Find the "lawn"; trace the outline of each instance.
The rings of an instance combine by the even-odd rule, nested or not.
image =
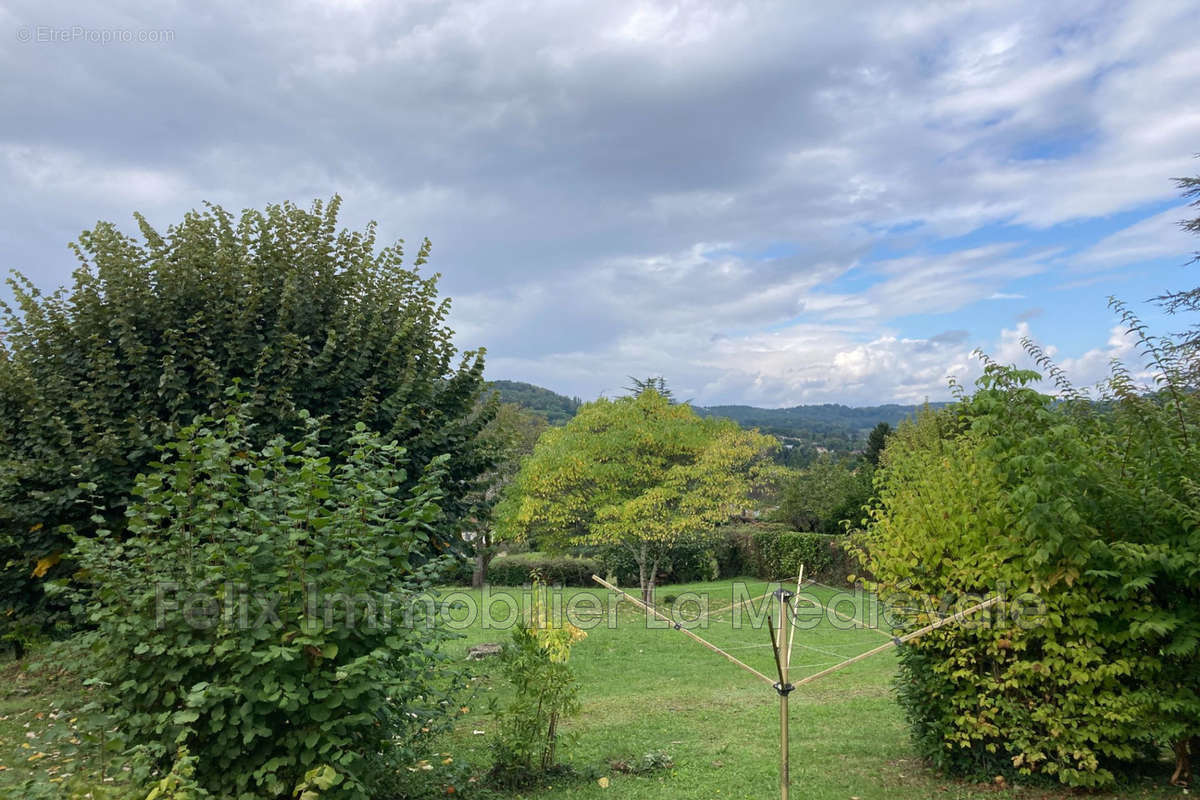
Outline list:
[[[581,683],[582,712],[563,727],[575,740],[561,755],[581,776],[513,797],[548,798],[672,798],[769,798],[778,796],[778,696],[770,687],[674,630],[647,627],[644,614],[629,603],[618,605],[615,629],[600,621],[574,649],[570,660]],[[812,800],[963,798],[1067,798],[1069,791],[965,783],[938,777],[915,759],[890,685],[896,668],[893,653],[885,652],[791,694],[791,751],[792,797]],[[9,786],[31,770],[96,774],[96,758],[77,763],[53,741],[69,730],[72,709],[85,699],[77,679],[46,666],[33,672],[21,665],[7,666],[0,687],[0,797],[16,797]],[[695,631],[767,675],[775,672],[767,631],[747,626],[737,629],[730,623],[730,582],[659,587],[659,599],[692,591],[709,595],[710,619]],[[495,660],[473,661],[475,698],[441,749],[453,760],[486,767],[492,720],[486,712],[490,698],[503,700],[504,688]],[[797,631],[792,676],[793,681],[883,642],[878,632],[838,628],[826,621],[814,629]],[[1144,784],[1093,799],[1179,797],[1183,791],[1162,786],[1171,769],[1166,763]],[[472,644],[507,641],[506,631],[486,628],[477,620],[463,627],[463,638],[452,645],[453,655],[461,658]],[[655,752],[668,754],[674,767],[630,775],[619,768]],[[444,591],[445,600],[481,605],[480,591]],[[603,602],[603,590],[564,589],[563,602],[585,592]],[[771,588],[762,581],[747,581],[748,592],[756,597]],[[521,590],[492,588],[488,592],[517,596]],[[814,593],[826,600],[832,592],[817,588]]]
[[[675,767],[640,777],[606,770],[610,785],[603,789],[596,780],[571,782],[526,795],[532,797],[605,798],[769,798],[778,796],[778,696],[769,686],[674,630],[647,627],[644,612],[625,602],[619,608],[617,629],[598,624],[572,652],[571,662],[581,683],[582,714],[564,727],[578,736],[566,755],[570,763],[585,769],[617,762],[632,762],[653,751],[667,752]],[[890,691],[896,665],[890,650],[795,691],[790,698],[792,797],[819,800],[931,798],[993,798],[1068,797],[1071,793],[963,783],[939,778],[914,758],[900,710]],[[797,631],[791,677],[793,681],[878,645],[883,639],[877,631],[840,628],[825,622],[815,629]],[[707,627],[693,630],[768,676],[775,672],[767,630],[732,627],[728,613],[712,613]],[[489,718],[481,712],[486,698],[459,724],[451,750],[454,756],[485,764]],[[726,582],[659,587],[658,599],[691,591],[707,593],[714,612],[731,603],[732,587]],[[1182,790],[1161,787],[1171,770],[1166,760],[1155,780],[1105,797],[1178,797]],[[478,642],[506,640],[503,631],[466,628],[461,651]],[[481,697],[504,689],[499,679],[481,679]],[[747,581],[750,595],[757,596],[772,588],[762,581]],[[603,596],[603,590],[565,589],[564,599],[583,591]],[[818,588],[814,592],[825,602],[834,592]],[[478,604],[481,592],[462,590]],[[482,661],[479,668],[486,674],[490,662]]]

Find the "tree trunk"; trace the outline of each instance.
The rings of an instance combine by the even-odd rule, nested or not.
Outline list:
[[[1191,779],[1191,756],[1200,755],[1200,737],[1191,737],[1178,740],[1173,747],[1176,757],[1176,765],[1174,773],[1169,781],[1170,785],[1190,785]]]
[[[472,576],[472,588],[479,589],[483,588],[486,581],[487,571],[489,565],[495,553],[488,550],[478,550],[475,555],[475,564]]]
[[[648,558],[647,545],[643,542],[639,551],[635,552],[635,557],[637,561],[639,572],[639,586],[642,597],[642,602],[648,605],[652,605],[652,576],[648,576],[646,570]]]

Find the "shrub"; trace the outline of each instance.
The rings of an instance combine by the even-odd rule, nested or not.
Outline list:
[[[944,628],[902,648],[899,693],[919,751],[941,768],[977,775],[1038,774],[1075,786],[1110,785],[1151,747],[1200,732],[1200,675],[1195,668],[1200,632],[1200,551],[1196,538],[1195,488],[1200,477],[1200,399],[1177,388],[1179,372],[1166,363],[1161,393],[1140,394],[1118,370],[1109,386],[1108,406],[1097,408],[1058,379],[1064,397],[1057,401],[1027,386],[1037,375],[988,363],[974,393],[946,412],[924,414],[915,424],[904,424],[889,442],[877,481],[879,501],[862,545],[881,589],[941,600],[1003,588],[1026,607],[1027,616],[994,615],[992,627]]]
[[[531,616],[513,630],[512,643],[503,653],[503,671],[515,690],[513,697],[502,710],[493,705],[492,712],[498,717],[499,729],[492,745],[495,760],[491,775],[498,784],[507,788],[517,788],[535,783],[554,769],[560,735],[559,724],[566,717],[578,711],[578,684],[568,663],[571,647],[587,634],[564,620],[555,620],[549,610],[544,583],[536,578],[533,584],[533,604]]]
[[[825,534],[791,531],[779,533],[772,531],[763,531],[755,535],[754,543],[758,564],[758,574],[770,579],[781,579],[794,578],[803,563],[806,575],[815,578],[828,573],[833,564],[833,547],[837,537]]]
[[[530,552],[500,556],[493,560],[489,569],[489,580],[493,585],[518,586],[529,584],[534,573],[540,574],[546,583],[553,585],[576,586],[595,586],[590,577],[594,574],[603,574],[602,564],[597,559],[564,555],[555,555],[539,552]]]
[[[798,573],[800,565],[804,564],[806,580],[810,579],[838,587],[845,586],[847,577],[854,573],[863,574],[854,555],[848,549],[851,536],[792,531],[783,523],[746,523],[728,526],[722,530],[730,552],[727,563],[737,570],[735,574],[748,574],[771,580],[794,579]]]
[[[712,536],[690,541],[685,541],[670,548],[659,563],[658,582],[684,583],[716,580],[721,577],[731,577],[737,573],[725,572],[722,567],[722,558],[728,564],[732,545],[726,538]],[[596,557],[604,567],[602,574],[615,576],[621,584],[630,585],[638,582],[639,574],[636,560],[626,547],[608,546],[599,548]]]
[[[54,621],[43,609],[42,580],[73,573],[63,524],[84,535],[102,526],[120,535],[125,523],[125,505],[136,476],[157,457],[157,449],[200,414],[225,414],[223,392],[236,380],[249,396],[248,413],[255,426],[244,433],[259,447],[276,434],[295,439],[303,433],[302,413],[325,420],[320,451],[337,458],[358,422],[402,444],[414,469],[404,479],[404,489],[413,489],[423,466],[446,453],[443,538],[458,534],[453,522],[466,513],[473,481],[490,467],[490,452],[477,438],[493,410],[478,402],[483,386],[481,353],[457,354],[446,321],[449,300],[438,299],[436,279],[418,273],[430,253],[426,241],[410,268],[403,268],[400,245],[377,249],[373,224],[362,231],[337,231],[339,199],[305,210],[286,203],[235,216],[215,205],[189,215],[162,235],[139,216],[140,241],[105,222],[82,234],[74,249],[81,263],[70,289],[44,295],[22,276],[11,281],[15,308],[0,304],[0,527],[0,619],[30,618],[43,629]],[[95,522],[78,484],[89,483],[102,502],[101,521]]]
[[[445,459],[434,459],[412,482],[405,450],[360,428],[350,437],[342,464],[320,454],[321,430],[309,420],[305,437],[293,444],[278,436],[259,449],[247,439],[245,417],[234,415],[223,421],[200,420],[166,447],[159,471],[138,477],[128,511],[128,538],[122,541],[102,527],[97,537],[78,537],[78,558],[91,591],[85,596],[93,682],[106,688],[103,703],[109,725],[161,770],[181,746],[199,757],[190,766],[197,782],[217,797],[234,798],[290,796],[302,782],[321,786],[321,798],[368,798],[388,789],[388,775],[414,760],[422,729],[434,729],[449,718],[445,684],[434,676],[441,633],[410,599],[431,584],[437,564],[419,562],[436,524]]]

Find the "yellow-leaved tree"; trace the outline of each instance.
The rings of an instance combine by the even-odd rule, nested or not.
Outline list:
[[[653,600],[655,572],[669,550],[682,542],[711,535],[713,528],[745,508],[757,483],[767,478],[770,452],[779,446],[772,437],[744,430],[730,420],[699,417],[690,406],[673,402],[649,387],[636,396],[586,403],[565,427],[551,429],[542,436],[496,510],[496,523],[504,538],[519,541],[533,537],[555,548],[588,543],[624,546],[638,564],[641,593],[646,603]]]

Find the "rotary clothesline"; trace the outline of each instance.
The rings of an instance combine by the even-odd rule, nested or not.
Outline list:
[[[673,628],[772,686],[780,696],[780,800],[788,800],[790,783],[789,770],[789,719],[788,696],[795,689],[875,655],[903,644],[945,626],[958,623],[970,616],[999,602],[1003,598],[998,596],[924,626],[907,634],[896,636],[866,625],[832,608],[827,609],[847,621],[889,637],[889,641],[863,653],[853,656],[793,683],[789,682],[790,662],[796,627],[794,623],[800,590],[803,583],[802,565],[795,593],[781,587],[753,600],[760,600],[774,595],[778,602],[778,612],[774,620],[768,610],[767,621],[778,678],[777,682],[737,658],[727,651],[713,644],[656,609],[597,576],[591,576],[595,582],[621,595],[650,614],[668,623]],[[788,610],[792,613],[786,645],[783,634]],[[752,600],[748,599],[722,610],[731,610]]]

